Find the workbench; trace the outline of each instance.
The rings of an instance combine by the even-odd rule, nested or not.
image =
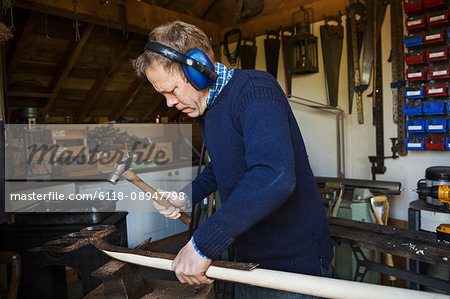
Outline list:
[[[436,278],[402,269],[390,267],[368,260],[360,249],[365,248],[383,253],[389,253],[393,255],[426,263],[433,265],[450,268],[450,245],[437,241],[434,233],[422,231],[416,231],[350,220],[330,217],[329,220],[330,232],[333,240],[339,243],[347,243],[351,245],[353,253],[357,261],[357,268],[354,280],[361,282],[368,270],[374,271],[393,276],[450,293],[450,281]]]

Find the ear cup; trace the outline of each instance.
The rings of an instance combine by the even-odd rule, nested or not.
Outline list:
[[[210,86],[215,82],[208,77],[191,67],[185,64],[182,65],[184,72],[187,79],[197,90],[201,90],[205,89]],[[185,55],[194,59],[213,70],[214,70],[214,67],[206,54],[202,51],[198,49],[194,49],[186,54]]]

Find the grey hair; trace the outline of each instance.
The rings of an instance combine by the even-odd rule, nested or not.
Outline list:
[[[149,34],[148,41],[156,42],[174,49],[179,52],[184,54],[192,50],[197,49],[201,50],[206,54],[214,65],[216,61],[214,53],[208,37],[203,31],[194,25],[179,21],[168,22],[153,29]],[[146,51],[135,59],[131,60],[131,63],[136,73],[140,77],[145,77],[145,70],[155,62],[162,64],[164,68],[170,71],[178,71],[185,78],[181,64],[154,52]]]

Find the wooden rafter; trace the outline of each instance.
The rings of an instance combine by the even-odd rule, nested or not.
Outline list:
[[[104,88],[109,81],[111,76],[120,66],[120,64],[127,55],[132,48],[139,41],[141,41],[142,36],[134,35],[127,41],[121,44],[116,54],[113,55],[110,59],[110,65],[105,67],[100,73],[95,82],[91,88],[88,92],[82,104],[76,113],[74,117],[74,122],[78,123],[92,108],[102,93]]]
[[[192,9],[192,12],[194,17],[198,17],[200,18],[204,16],[204,15],[215,2],[215,0],[197,0]]]
[[[48,92],[56,95],[56,96],[49,98],[44,109],[44,114],[49,113],[54,103],[56,98],[58,93],[67,77],[72,69],[82,50],[90,36],[93,30],[94,26],[93,24],[87,24],[87,25],[82,34],[79,41],[72,40],[66,49],[64,54],[62,58],[58,69],[55,73],[47,89]]]
[[[223,27],[220,31],[220,37],[223,39],[224,34],[228,31],[234,28],[238,28],[241,30],[243,37],[257,35],[255,36],[265,35],[267,30],[274,30],[280,27],[293,26],[293,14],[295,13],[294,23],[300,21],[302,14],[298,13],[299,8],[293,8],[273,14],[260,17],[256,16],[248,21],[244,22],[228,27]],[[339,0],[334,1],[324,0],[317,0],[302,4],[306,8],[312,8],[314,13],[312,21],[315,22],[323,20],[323,15],[336,15],[340,12],[345,12],[346,5],[348,5],[347,1]],[[228,41],[232,42],[237,37],[233,37]],[[318,31],[314,34],[317,35]]]
[[[18,91],[8,91],[8,96],[11,97],[33,98],[51,98],[56,96],[56,94],[54,93],[44,93],[36,92]]]
[[[8,63],[6,73],[7,71],[7,81],[10,82],[12,75],[18,66],[20,57],[26,48],[26,44],[35,26],[37,18],[37,13],[31,13],[28,18],[21,32],[15,37],[19,40],[14,44],[16,45],[14,49],[12,49],[12,54],[10,58]]]
[[[104,24],[105,20],[105,9],[108,9],[108,25],[119,30],[125,29],[128,31],[142,34],[146,34],[155,27],[166,22],[176,20],[181,20],[195,25],[204,30],[206,34],[212,38],[214,43],[218,45],[220,40],[219,32],[220,28],[218,24],[207,21],[191,16],[173,11],[144,2],[133,0],[122,0],[110,1],[109,7],[106,8],[103,1],[81,0],[77,0],[77,16],[78,20],[97,24]],[[74,18],[74,12],[73,1],[49,0],[16,0],[15,6],[27,9],[68,18]],[[121,21],[118,5],[123,5],[126,9],[127,24],[124,25]]]
[[[117,120],[126,110],[131,104],[137,94],[140,90],[144,84],[145,81],[141,79],[137,78],[129,85],[129,87],[128,88],[123,95],[121,99],[119,99],[118,103],[115,108],[112,112],[109,117],[110,120]]]
[[[151,98],[153,99],[147,104],[146,110],[145,108],[139,116],[138,122],[144,122],[148,116],[152,114],[154,110],[155,112],[162,102],[165,103],[165,99],[164,98],[161,102],[159,95],[158,97],[155,93],[155,96]]]
[[[174,109],[169,109],[166,115],[169,119],[169,122],[175,120],[182,112],[178,110],[176,108]]]

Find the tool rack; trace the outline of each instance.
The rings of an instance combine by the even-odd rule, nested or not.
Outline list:
[[[407,84],[405,88],[405,94],[406,102],[402,108],[407,119],[406,124],[407,137],[405,141],[407,150],[450,150],[450,104],[449,91],[450,65],[449,61],[450,53],[450,0],[410,0],[402,3],[405,16],[405,26],[409,34],[403,38],[406,49],[405,58]]]

